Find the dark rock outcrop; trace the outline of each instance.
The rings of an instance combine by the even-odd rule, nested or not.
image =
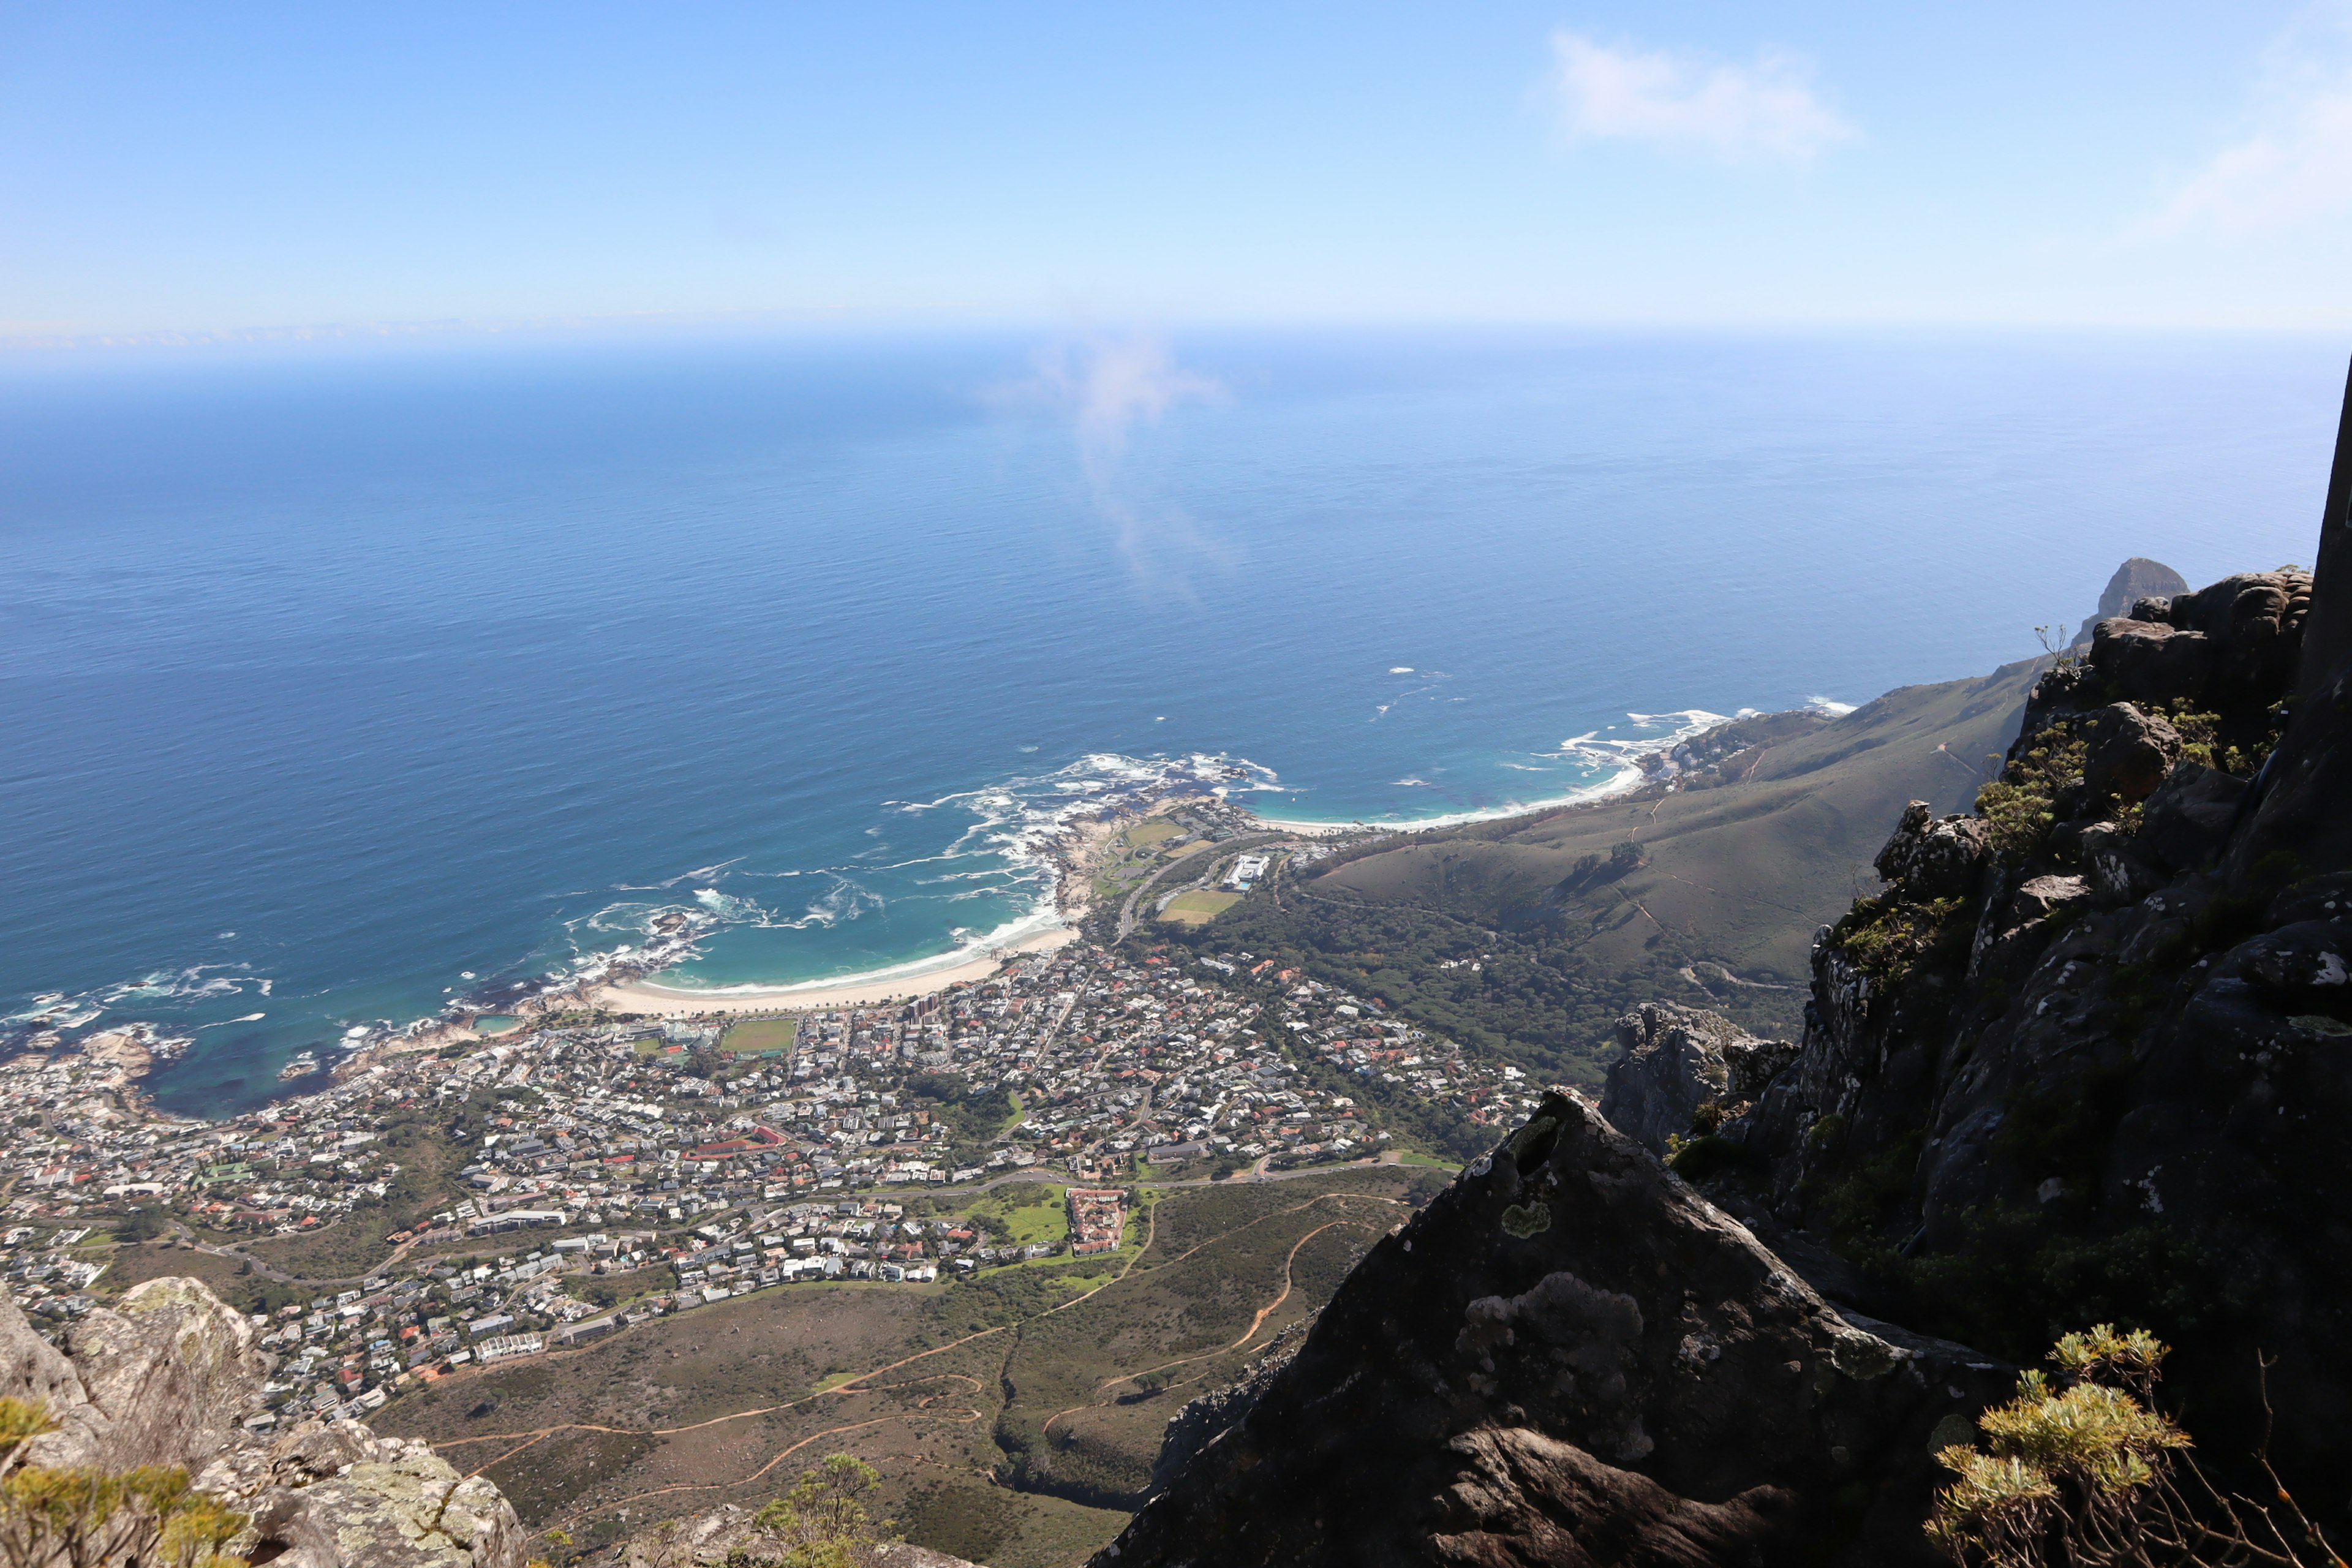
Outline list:
[[[28,1447],[28,1462],[50,1466],[87,1465],[118,1470],[142,1465],[180,1465],[199,1487],[249,1517],[250,1527],[229,1549],[237,1556],[297,1568],[522,1568],[529,1544],[517,1515],[491,1481],[464,1478],[422,1442],[378,1437],[361,1423],[305,1423],[269,1441],[242,1424],[259,1411],[267,1362],[256,1349],[249,1323],[194,1279],[166,1277],[133,1287],[114,1309],[94,1309],[74,1325],[63,1352],[38,1338],[5,1291],[0,1289],[0,1395],[40,1400],[58,1426]]]
[[[1880,1564],[1932,1562],[1916,1527],[1937,1474],[1930,1452],[2011,1384],[2011,1372],[1965,1348],[1906,1335],[1894,1341],[1840,1314],[1753,1237],[1580,1100],[1553,1092],[1528,1123],[1371,1252],[1343,1284],[1297,1352],[1146,1506],[1097,1563],[1294,1564],[1841,1562]]]
[[[2352,1114],[2352,986],[2340,979],[2352,942],[2352,668],[2320,684],[2281,728],[2312,589],[2301,573],[2248,573],[2098,626],[2088,660],[2053,669],[2035,689],[2007,779],[2049,792],[2039,819],[2017,813],[1969,885],[1904,847],[1920,830],[1907,818],[1882,862],[1892,886],[1818,942],[1804,1049],[1748,1117],[1724,1132],[1744,1155],[1709,1176],[1719,1201],[1764,1213],[1861,1262],[1914,1322],[2021,1358],[2061,1331],[2107,1319],[2147,1325],[2181,1346],[2171,1381],[2210,1462],[2243,1460],[2262,1435],[2257,1353],[2277,1358],[2268,1384],[2278,1415],[2272,1451],[2291,1480],[2338,1520],[2352,1512],[2352,1154],[2339,1131]],[[2026,760],[2080,742],[2079,772],[2039,782]],[[1889,963],[1884,931],[1905,922],[1921,935]]]
[[[1668,1139],[1690,1135],[1703,1110],[1713,1110],[1718,1121],[1738,1114],[1797,1051],[1794,1042],[1761,1040],[1718,1014],[1664,1002],[1647,1003],[1618,1021],[1617,1035],[1623,1052],[1608,1075],[1600,1110],[1613,1126],[1660,1156],[1668,1151]]]

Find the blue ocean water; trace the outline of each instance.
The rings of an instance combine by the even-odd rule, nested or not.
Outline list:
[[[2155,555],[2194,580],[2310,557],[2346,348],[2312,338],[1392,333],[1052,343],[1012,336],[483,345],[21,361],[0,372],[0,1012],[152,1020],[198,1043],[151,1081],[166,1106],[215,1114],[267,1098],[293,1052],[642,944],[664,911],[689,909],[718,922],[673,980],[707,984],[813,980],[919,961],[1035,919],[1045,879],[1026,847],[1066,812],[1175,774],[1226,779],[1269,816],[1412,820],[1559,796],[1610,775],[1602,742],[1662,733],[1685,711],[1781,707],[1974,673],[2036,651],[2034,626],[2079,619],[2124,555]]]

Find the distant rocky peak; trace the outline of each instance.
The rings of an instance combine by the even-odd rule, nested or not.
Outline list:
[[[2099,600],[2096,614],[2080,623],[2072,643],[2077,647],[2089,645],[2095,627],[2100,620],[2128,615],[2138,601],[2152,598],[2167,599],[2189,592],[2189,584],[2172,567],[2148,558],[2132,557],[2124,562],[2111,577]]]

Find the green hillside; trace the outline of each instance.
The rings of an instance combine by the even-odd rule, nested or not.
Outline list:
[[[1380,1000],[1392,1010],[1565,1081],[1596,1084],[1612,1050],[1613,1020],[1640,1001],[1661,997],[1712,1007],[1759,1031],[1792,1036],[1801,1024],[1811,934],[1876,884],[1870,864],[1908,800],[1928,800],[1938,813],[1964,810],[2014,731],[2040,661],[2024,661],[1980,679],[1903,688],[1835,720],[1773,715],[1746,721],[1716,742],[1672,791],[1654,784],[1627,797],[1536,816],[1381,840],[1305,878],[1284,871],[1213,922],[1172,935],[1199,952],[1247,951]]]

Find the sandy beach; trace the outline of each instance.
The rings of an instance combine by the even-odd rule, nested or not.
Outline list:
[[[1040,933],[961,964],[920,974],[894,976],[863,984],[835,985],[820,983],[716,994],[667,987],[642,980],[598,987],[588,999],[592,1005],[609,1011],[662,1016],[766,1013],[872,1005],[909,1000],[960,984],[986,979],[1014,954],[1057,950],[1077,938],[1076,929],[1066,926]]]

